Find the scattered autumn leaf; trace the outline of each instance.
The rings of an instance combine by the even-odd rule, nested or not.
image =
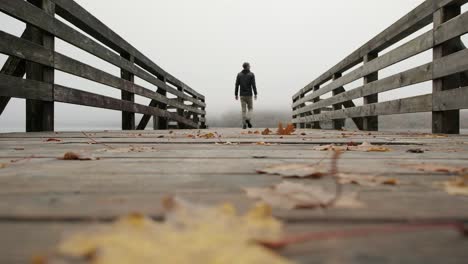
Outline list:
[[[314,165],[312,164],[283,164],[277,165],[272,166],[262,169],[257,170],[257,173],[261,174],[265,174],[278,175],[285,177],[310,178],[319,178],[325,175],[329,172],[327,168],[321,164]]]
[[[286,181],[279,184],[265,188],[245,188],[248,197],[260,200],[274,207],[285,209],[307,209],[324,208],[329,206],[331,201],[336,200],[336,194],[325,190],[325,189],[320,186],[312,185],[306,185]],[[335,207],[346,208],[359,208],[364,206],[361,202],[357,200],[356,194],[341,195],[338,200],[331,205]]]
[[[373,145],[371,143],[367,142],[363,142],[362,144],[354,147],[352,146],[351,146],[347,149],[354,151],[373,152],[387,152],[391,151],[391,149],[386,147]]]
[[[441,184],[444,188],[447,193],[451,195],[455,195],[468,196],[468,175],[464,175],[463,177],[458,177],[452,180],[443,182]]]
[[[374,187],[380,185],[396,185],[398,184],[398,180],[393,178],[387,178],[378,176],[366,175],[350,174],[344,173],[340,173],[336,176],[338,177],[338,182],[341,184],[354,184],[363,186]]]
[[[64,160],[75,160],[86,161],[92,160],[96,159],[94,158],[90,155],[86,153],[85,153],[68,152],[64,154],[64,156],[59,158],[59,159]]]
[[[7,167],[8,165],[4,163],[0,163],[0,169],[3,169]]]
[[[45,142],[62,142],[62,140],[61,139],[53,138],[47,138],[49,139],[45,140]]]
[[[401,166],[405,168],[408,168],[420,171],[431,172],[447,173],[456,174],[463,174],[468,172],[468,167],[463,167],[447,165],[435,164],[420,163],[422,164],[402,164]]]
[[[268,128],[267,127],[264,131],[263,130],[261,134],[264,135],[269,135],[273,132]]]
[[[419,154],[424,153],[424,150],[419,148],[415,148],[417,149],[409,149],[405,152],[410,153]]]
[[[279,135],[293,135],[291,134],[295,132],[295,126],[293,124],[289,124],[285,127],[287,128],[283,128],[283,124],[281,122],[278,124],[278,128],[277,133]]]
[[[23,147],[17,147],[13,149],[17,151],[22,151],[26,149]]]
[[[217,136],[213,133],[205,133],[207,134],[203,134],[199,135],[200,138],[211,139],[216,137]]]
[[[57,252],[61,258],[78,260],[82,263],[117,264],[150,263],[176,263],[180,264],[197,263],[234,263],[244,263],[248,264],[259,263],[286,264],[291,262],[252,241],[275,241],[282,237],[282,223],[271,216],[271,208],[265,204],[259,204],[244,215],[238,215],[235,208],[229,204],[224,205],[214,208],[193,205],[179,199],[168,198],[163,201],[163,206],[166,210],[165,221],[160,223],[139,214],[135,214],[122,218],[114,223],[103,227],[75,234],[60,243]]]
[[[348,150],[348,146],[339,146],[332,144],[328,145],[324,145],[320,146],[314,148],[314,150],[323,151],[346,151]]]

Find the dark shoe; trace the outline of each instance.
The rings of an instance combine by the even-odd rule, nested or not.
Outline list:
[[[243,129],[247,129],[247,127],[244,123],[243,128]]]
[[[246,121],[247,124],[249,128],[252,128],[253,127],[250,121]]]

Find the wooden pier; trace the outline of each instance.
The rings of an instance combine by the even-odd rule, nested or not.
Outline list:
[[[5,167],[0,170],[0,263],[27,263],[31,256],[51,251],[65,235],[100,224],[133,212],[139,212],[159,220],[163,217],[160,199],[170,194],[200,204],[215,205],[228,201],[244,211],[257,201],[248,197],[243,189],[250,187],[267,187],[284,181],[281,176],[258,174],[256,170],[279,164],[329,164],[333,152],[318,150],[318,146],[331,144],[340,145],[354,145],[366,142],[390,149],[386,152],[345,151],[338,162],[339,172],[387,177],[399,181],[396,185],[365,186],[344,184],[344,192],[358,192],[359,199],[365,206],[361,208],[340,208],[297,210],[274,209],[274,214],[285,223],[288,234],[301,234],[313,232],[356,230],[365,228],[412,223],[438,224],[457,221],[468,222],[468,196],[452,196],[434,183],[452,179],[454,173],[418,170],[410,166],[424,164],[454,169],[468,167],[468,135],[444,136],[428,134],[344,131],[300,130],[289,136],[255,134],[258,130],[224,129],[202,131],[192,130],[125,132],[15,133],[0,135],[0,161]],[[400,232],[321,240],[290,246],[279,253],[301,263],[465,263],[468,256],[468,239],[449,229],[424,229],[414,232]],[[71,151],[94,158],[88,161],[72,161],[56,159]],[[330,187],[330,181],[309,179],[290,179],[297,183]],[[425,153],[409,153],[410,149],[420,149]]]

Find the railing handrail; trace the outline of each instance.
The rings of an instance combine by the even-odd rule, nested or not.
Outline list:
[[[204,96],[164,70],[73,0],[1,0],[0,5],[0,11],[26,23],[27,27],[23,36],[19,38],[0,30],[0,52],[10,56],[0,76],[6,83],[16,82],[21,89],[13,90],[2,84],[0,91],[0,115],[11,97],[17,97],[29,100],[28,96],[37,97],[38,95],[27,91],[28,87],[40,81],[51,84],[52,86],[42,86],[43,92],[48,95],[47,87],[51,89],[53,95],[57,90],[63,93],[59,96],[54,96],[49,100],[44,100],[44,103],[58,101],[123,111],[122,121],[124,129],[135,129],[135,113],[145,114],[138,125],[138,129],[144,129],[152,116],[158,119],[154,128],[165,128],[170,120],[175,121],[182,127],[189,127],[196,128],[205,126],[206,105]],[[54,84],[53,74],[49,74],[48,80],[38,79],[39,71],[47,71],[48,68],[55,69],[121,90],[122,90],[122,100],[112,98],[96,94],[88,93]],[[114,76],[94,67],[56,52],[53,44],[55,36],[76,47],[92,54],[123,70],[120,77]],[[9,74],[12,62],[23,62],[44,65],[45,69],[36,69],[37,73],[34,78],[28,78],[35,75],[30,73],[27,80],[20,80],[27,69],[23,69],[16,74]],[[138,77],[159,88],[156,92],[134,83],[134,77]],[[47,128],[38,128],[38,130],[50,130],[53,126],[53,105],[48,105],[50,112],[43,119],[49,119]],[[138,105],[134,101],[135,94],[148,98],[152,100],[149,106]],[[36,28],[42,31],[32,31],[38,36],[48,40],[52,45],[48,46],[25,33]],[[84,34],[54,17],[55,13],[90,36]],[[176,96],[176,100],[166,98],[166,93],[170,93]],[[40,127],[44,120],[36,120],[36,125]],[[178,113],[170,112],[167,108],[175,108]],[[76,98],[68,98],[64,96],[73,96]],[[185,101],[193,104],[188,106]]]
[[[334,128],[343,128],[343,119],[351,117],[359,129],[370,130],[378,130],[378,115],[385,115],[418,112],[434,112],[433,131],[437,133],[459,133],[459,126],[458,113],[460,109],[468,108],[468,87],[468,51],[459,38],[468,32],[468,12],[462,13],[461,8],[468,0],[427,0],[406,15],[296,93],[293,97],[293,122],[301,127],[320,127],[319,121],[333,120]],[[378,94],[384,92],[431,80],[433,81],[433,94],[414,97],[379,103]],[[430,49],[434,49],[434,58],[432,62],[379,80],[378,71],[408,59]],[[434,28],[397,47],[393,48],[381,55],[381,52],[423,28],[433,22]],[[361,78],[365,79],[363,85],[346,92],[344,86]],[[334,111],[321,115],[321,108],[333,105]],[[364,98],[364,106],[356,106],[352,100],[360,98]],[[333,92],[332,97],[320,101],[320,96]],[[449,97],[456,94],[462,98],[454,99]],[[349,70],[361,63],[364,63],[350,71]]]

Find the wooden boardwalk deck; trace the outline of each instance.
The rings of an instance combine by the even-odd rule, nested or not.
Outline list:
[[[452,196],[432,184],[452,177],[446,173],[419,171],[402,165],[409,164],[438,164],[459,167],[468,167],[468,135],[446,136],[405,133],[301,130],[290,136],[246,134],[241,129],[213,129],[222,137],[209,139],[188,137],[199,132],[192,130],[128,132],[13,133],[0,135],[0,164],[7,165],[0,170],[0,263],[27,263],[32,255],[51,251],[64,234],[133,212],[140,212],[158,219],[163,218],[159,200],[165,195],[176,195],[194,202],[211,205],[229,201],[244,210],[256,202],[248,198],[242,188],[249,187],[266,187],[284,180],[279,176],[257,174],[255,170],[276,164],[330,162],[331,152],[314,150],[319,145],[369,142],[390,147],[390,152],[345,152],[339,160],[339,171],[357,174],[384,176],[399,179],[399,184],[395,186],[384,185],[373,187],[345,185],[345,191],[359,191],[360,199],[367,206],[358,209],[296,210],[274,209],[274,214],[285,222],[288,233],[295,234],[318,231],[336,231],[420,221],[436,222],[453,221],[468,221],[468,196]],[[415,232],[401,232],[315,241],[289,247],[280,253],[300,263],[465,263],[468,258],[468,240],[451,230],[428,229]],[[84,151],[100,159],[88,161],[68,161],[56,159],[69,151]],[[330,181],[295,179],[299,183],[330,186]],[[407,149],[422,148],[424,153],[407,153]],[[50,137],[61,141],[46,142]],[[241,143],[228,145],[222,142]],[[265,145],[257,142],[273,143]]]

